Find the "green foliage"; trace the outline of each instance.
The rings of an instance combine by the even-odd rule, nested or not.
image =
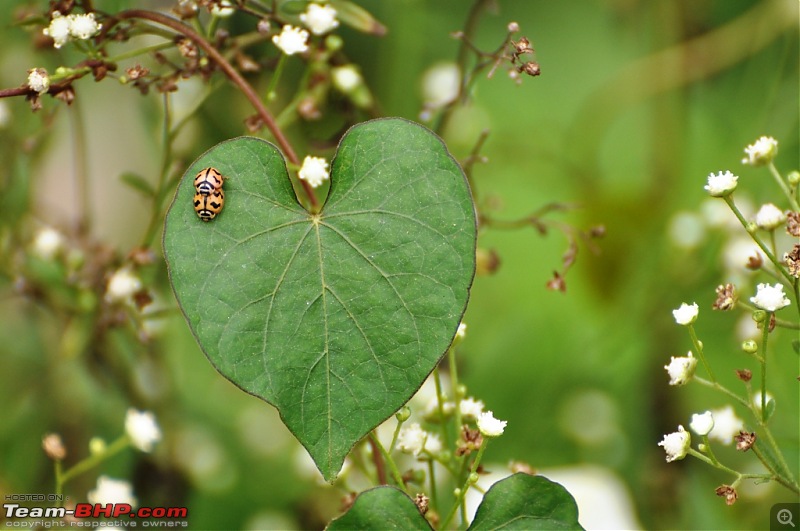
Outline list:
[[[221,143],[201,156],[185,173],[167,217],[163,243],[172,285],[184,314],[204,352],[219,371],[239,387],[277,406],[286,425],[308,450],[327,480],[334,479],[353,444],[402,406],[419,387],[451,343],[465,308],[474,272],[476,224],[469,188],[460,168],[437,137],[420,126],[398,119],[373,121],[354,127],[343,139],[333,163],[329,198],[318,216],[310,214],[298,204],[280,152],[273,144],[254,138],[240,138]],[[215,220],[206,224],[197,218],[192,205],[194,174],[211,165],[225,176],[226,207]]]
[[[528,530],[570,530],[583,529],[578,522],[578,508],[573,498],[562,486],[543,477],[518,473],[494,484],[486,494],[469,529],[473,531],[499,529]]]
[[[343,515],[331,521],[326,528],[327,531],[346,531],[383,529],[388,530],[416,530],[429,531],[431,528],[414,503],[406,494],[394,487],[378,487],[364,491],[358,495],[352,507]]]
[[[487,492],[476,513],[474,520],[468,529],[474,531],[502,529],[517,530],[578,530],[583,529],[578,522],[578,509],[574,499],[562,486],[541,476],[517,473],[494,484]],[[393,487],[379,487],[361,493],[352,506],[344,515],[333,520],[326,529],[330,531],[381,529],[427,530],[431,529],[412,500],[404,493]]]

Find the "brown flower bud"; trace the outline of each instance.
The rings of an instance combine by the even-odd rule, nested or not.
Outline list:
[[[424,515],[428,512],[429,508],[429,498],[422,493],[417,493],[414,499],[415,506],[417,506],[421,514]]]
[[[738,497],[736,490],[732,487],[728,485],[723,485],[715,489],[715,493],[719,496],[724,497],[728,506],[733,505],[736,501]]]
[[[733,309],[737,301],[734,284],[729,283],[727,284],[718,286],[716,289],[717,298],[711,307],[716,310],[725,311]]]
[[[800,237],[800,212],[793,212],[791,211],[787,213],[786,230],[789,235],[797,237]]]
[[[748,369],[737,369],[736,372],[737,376],[741,381],[745,382],[749,382],[752,378],[752,371]]]
[[[734,436],[734,440],[736,441],[736,449],[743,452],[748,450],[752,447],[756,440],[756,435],[753,431],[749,433],[744,431],[740,431],[738,435]]]
[[[524,72],[530,76],[539,76],[541,73],[540,66],[537,62],[529,61],[520,66],[519,71]]]

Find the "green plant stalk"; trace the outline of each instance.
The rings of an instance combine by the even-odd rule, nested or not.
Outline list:
[[[760,414],[761,418],[761,422],[765,424],[767,420],[766,401],[766,363],[767,347],[769,336],[769,323],[774,312],[768,312],[767,317],[762,324],[762,341],[760,351],[761,383],[760,397],[761,409]]]
[[[748,224],[734,202],[731,194],[723,197],[726,203],[753,240],[765,254],[776,269],[789,283],[793,283],[796,280],[785,270],[772,252],[758,236],[747,230]]]
[[[74,101],[70,110],[74,155],[73,163],[74,181],[74,186],[76,197],[77,215],[74,228],[76,235],[82,234],[90,228],[92,218],[90,209],[87,156],[86,149],[85,126],[79,101]]]
[[[454,413],[456,433],[455,436],[457,441],[462,428],[462,419],[460,409],[460,402],[463,397],[458,396],[459,383],[455,352],[455,346],[453,344],[448,350],[448,359],[450,372],[451,388],[453,391],[454,409]]]
[[[456,102],[463,102],[463,98],[467,91],[476,72],[467,74],[467,65],[470,50],[469,43],[477,30],[478,24],[483,10],[490,3],[489,0],[475,0],[471,7],[463,28],[456,62],[461,76],[458,96],[444,110],[440,116],[434,131],[441,136],[454,112],[456,106]]]
[[[110,57],[105,59],[105,62],[110,63],[114,63],[136,57],[145,54],[171,48],[175,46],[174,42],[169,41],[167,42],[161,43],[148,46],[127,51],[115,56]]]
[[[63,487],[68,481],[89,470],[125,449],[130,445],[130,441],[127,435],[123,435],[110,444],[101,452],[92,455],[78,462],[62,474],[57,474],[56,479],[56,492],[59,493],[63,491]]]
[[[699,459],[713,467],[729,473],[737,477],[736,484],[743,478],[751,478],[772,479],[772,476],[768,474],[742,474],[724,465],[718,461],[712,459],[693,448],[689,448],[687,452],[690,455]]]
[[[771,174],[789,201],[793,209],[796,211],[800,210],[800,206],[798,203],[796,198],[787,184],[775,166],[773,161],[770,161],[767,166]]]
[[[716,378],[709,364],[708,363],[704,354],[703,347],[698,338],[692,324],[687,325],[687,326],[694,348],[703,364],[706,371],[710,378],[713,383],[717,382]]]
[[[790,490],[796,493],[800,494],[800,487],[794,479],[785,462],[781,453],[777,451],[772,450],[778,461],[777,465],[781,466],[783,470],[779,471],[776,465],[769,456],[758,448],[758,440],[751,448],[751,449],[764,466],[772,473],[772,479]],[[771,439],[771,434],[768,429],[763,432],[768,435]],[[774,439],[769,443],[775,448],[774,443]]]
[[[714,464],[718,464],[719,462],[712,450],[710,442],[707,434],[702,436],[702,442],[705,448],[705,452]]]
[[[438,493],[436,483],[435,462],[432,458],[427,461],[428,469],[428,475],[430,487],[430,505],[435,508],[439,513],[439,504]]]
[[[399,436],[399,433],[404,422],[405,421],[402,421],[398,420],[396,427],[394,431],[391,443],[389,447],[391,449],[395,448],[397,440]]]
[[[369,438],[373,441],[374,445],[380,452],[389,468],[391,474],[398,487],[404,490],[407,490],[404,482],[395,462],[385,448],[380,442],[374,430],[369,433]]]
[[[152,203],[151,216],[141,244],[142,247],[148,247],[155,236],[158,228],[161,217],[161,198],[172,155],[172,142],[173,138],[170,133],[171,129],[171,118],[170,96],[166,92],[163,96],[164,117],[162,123],[162,153],[158,179]]]
[[[446,518],[442,522],[439,529],[446,529],[448,525],[459,508],[465,501],[465,497],[468,490],[471,485],[470,476],[476,471],[488,444],[488,438],[483,438],[483,441],[473,462],[469,473],[466,478],[462,487],[459,491],[456,499]]]
[[[703,378],[695,376],[691,380],[696,381],[700,384],[717,390],[723,393],[736,401],[749,410],[752,410],[751,404],[745,399],[739,396],[733,392],[729,390],[718,382],[712,382]]]
[[[277,86],[280,79],[286,63],[287,59],[287,54],[281,53],[275,70],[266,91],[266,100],[269,102],[273,101],[277,96],[276,91]]]
[[[63,480],[63,467],[62,462],[59,458],[54,461],[55,490],[57,498],[57,507],[63,507],[63,497],[62,499],[64,481]]]
[[[445,448],[450,448],[451,444],[450,435],[445,421],[444,404],[446,398],[443,393],[438,365],[433,372],[435,386],[437,398],[437,409],[440,420],[439,424]]]

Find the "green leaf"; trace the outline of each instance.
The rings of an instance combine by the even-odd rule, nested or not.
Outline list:
[[[370,531],[378,529],[383,530],[417,530],[430,531],[431,527],[412,500],[405,493],[394,487],[383,486],[375,488],[362,492],[356,499],[352,507],[343,515],[331,521],[326,528],[327,531],[354,531],[361,530]]]
[[[281,154],[274,145],[256,138],[237,138],[215,146],[196,160],[183,176],[167,216],[163,244],[174,293],[199,344],[217,370],[242,389],[276,406],[287,426],[309,452],[326,479],[332,482],[355,443],[398,409],[413,395],[450,345],[466,306],[475,267],[476,222],[471,195],[462,171],[439,138],[423,127],[398,118],[367,122],[352,128],[343,138],[332,164],[329,196],[319,215],[311,215],[298,204]],[[194,174],[211,165],[226,175],[224,210],[211,222],[200,221],[192,208]]]
[[[578,521],[578,508],[572,496],[559,484],[540,476],[518,473],[496,483],[489,489],[477,511],[469,530],[474,531],[491,529],[524,530],[583,530]]]

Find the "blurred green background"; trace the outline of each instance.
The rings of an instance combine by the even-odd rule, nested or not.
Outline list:
[[[670,387],[663,365],[692,348],[686,331],[675,324],[670,311],[686,301],[701,305],[697,331],[720,381],[739,392],[734,369],[757,366],[739,347],[740,313],[711,312],[715,286],[735,279],[744,299],[754,294],[755,283],[773,280],[726,265],[723,255],[734,240],[731,230],[709,226],[706,175],[728,169],[741,176],[736,198],[757,207],[768,200],[788,209],[767,170],[742,166],[743,147],[768,134],[781,142],[776,164],[782,172],[798,169],[798,1],[620,0],[562,2],[521,0],[492,2],[480,21],[474,44],[489,51],[502,42],[509,21],[516,21],[535,47],[543,75],[515,84],[501,71],[478,82],[471,103],[455,114],[443,136],[457,158],[467,157],[482,129],[491,130],[483,151],[489,162],[475,167],[475,193],[493,206],[492,216],[515,220],[550,202],[575,203],[579,208],[553,217],[581,229],[603,223],[607,233],[595,255],[582,245],[564,294],[544,288],[566,249],[566,239],[555,229],[543,238],[531,229],[482,232],[478,246],[498,252],[502,265],[494,275],[476,277],[467,314],[468,334],[460,352],[461,374],[471,394],[509,423],[504,436],[489,447],[486,460],[499,466],[517,458],[543,470],[590,463],[607,468],[626,483],[641,527],[651,529],[766,529],[771,504],[798,498],[772,484],[742,491],[738,502],[729,508],[713,489],[734,479],[691,458],[667,465],[658,442],[694,414],[729,404],[724,396],[696,386]],[[337,513],[340,493],[318,485],[298,456],[302,454],[272,408],[244,394],[214,372],[176,311],[169,314],[153,342],[142,348],[122,330],[105,334],[102,347],[63,354],[81,325],[18,295],[19,255],[5,257],[0,290],[0,493],[50,492],[53,469],[39,447],[43,433],[61,432],[73,460],[85,455],[90,437],[118,437],[127,406],[155,411],[167,437],[152,455],[124,452],[102,468],[103,473],[132,480],[141,504],[186,505],[196,528],[318,528]],[[142,96],[110,79],[96,84],[87,77],[76,84],[77,105],[86,133],[94,236],[124,256],[140,238],[144,200],[118,180],[123,171],[154,178],[159,166],[160,95]],[[49,119],[57,105],[47,97],[44,112],[31,115],[26,101],[5,100],[8,118],[0,130],[2,212],[0,229],[6,248],[23,249],[39,224],[66,225],[73,211],[69,175],[75,167],[75,119],[62,110]],[[341,28],[346,54],[360,67],[384,114],[419,119],[422,75],[434,63],[454,60],[459,44],[448,35],[462,27],[471,3],[463,0],[361,1],[390,30],[382,39]],[[793,470],[798,473],[798,358],[791,347],[792,333],[780,329],[774,334],[768,388],[777,401],[774,432]],[[0,19],[0,87],[20,86],[30,67],[75,63],[75,52],[33,49],[32,31],[11,25],[20,9],[45,10],[46,2],[5,1]],[[205,104],[176,146],[177,162],[187,164],[217,141],[246,132],[241,121],[251,112],[239,94],[224,87]],[[737,470],[755,465],[755,457],[723,446],[716,456]],[[155,267],[152,281],[162,306],[174,305],[163,268]],[[92,472],[67,486],[79,498],[96,483]],[[176,114],[198,88],[186,85],[175,97]],[[122,1],[95,1],[96,8],[108,12],[131,5]],[[297,138],[314,123],[288,129]],[[287,84],[300,66],[299,59],[290,63]],[[230,21],[243,32],[250,19]],[[168,3],[136,2],[140,6],[164,6]],[[674,237],[696,234],[694,241]]]

